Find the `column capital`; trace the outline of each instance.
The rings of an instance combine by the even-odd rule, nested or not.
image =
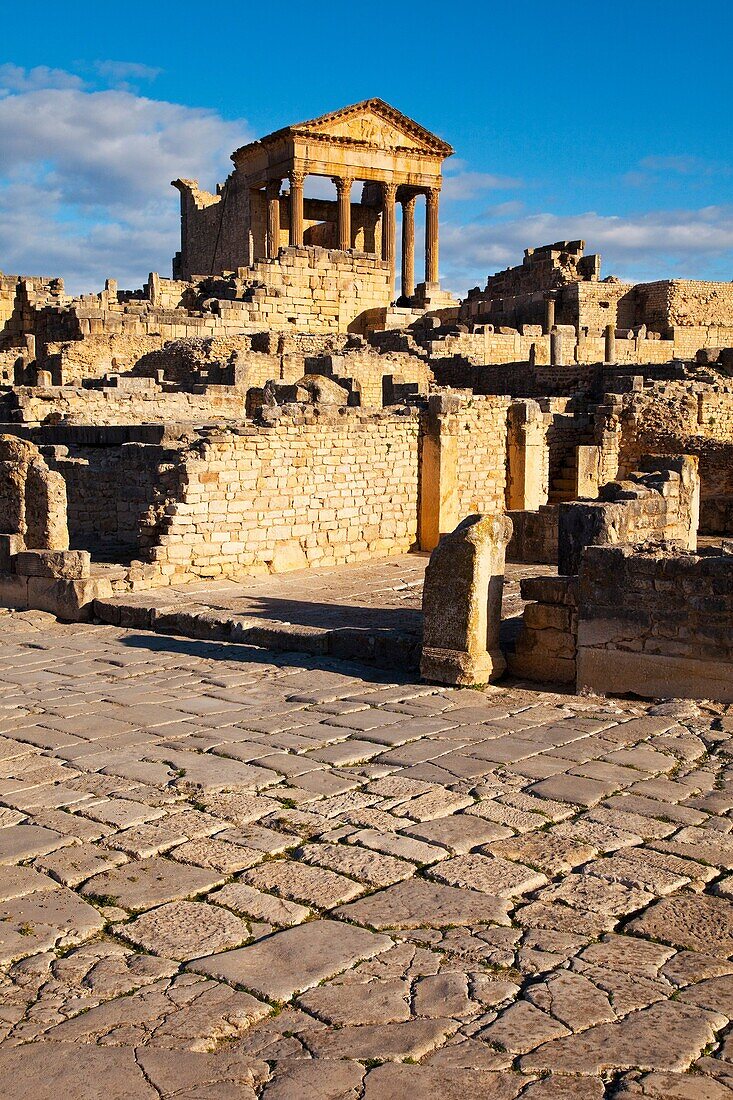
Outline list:
[[[265,192],[268,199],[279,197],[281,189],[282,181],[280,178],[266,181]]]
[[[381,181],[381,185],[385,201],[395,201],[397,188],[397,184],[393,182]]]
[[[333,176],[331,178],[336,188],[338,194],[349,193],[356,177],[342,176]]]
[[[436,204],[438,203],[441,190],[439,187],[429,187],[425,189],[426,201],[432,204]]]
[[[404,210],[414,210],[418,192],[404,193],[399,200]]]
[[[305,177],[307,173],[301,170],[293,170],[288,173],[288,177],[291,187],[299,187],[303,185]]]

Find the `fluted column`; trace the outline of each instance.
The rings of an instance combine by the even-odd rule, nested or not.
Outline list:
[[[382,257],[390,266],[390,297],[394,298],[394,275],[395,253],[396,219],[395,215],[396,183],[382,183],[383,195],[382,242]]]
[[[278,253],[280,242],[280,204],[279,200],[281,184],[280,179],[267,182],[266,189],[267,211],[267,257],[276,258]]]
[[[354,178],[344,177],[332,177],[337,191],[337,248],[343,251],[351,248],[351,190]]]
[[[303,188],[305,173],[301,171],[293,171],[289,174],[290,188],[290,231],[289,244],[294,247],[302,247],[304,234],[303,219]]]
[[[439,281],[439,258],[438,247],[439,231],[438,227],[439,193],[438,188],[429,188],[426,193],[425,258],[425,283],[436,285]]]
[[[416,195],[412,194],[401,200],[402,210],[402,241],[401,264],[401,293],[404,298],[412,298],[415,290],[415,276],[414,272],[415,250],[415,224],[414,220],[415,212]]]

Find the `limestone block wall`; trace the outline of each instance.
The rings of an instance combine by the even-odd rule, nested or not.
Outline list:
[[[182,456],[183,471],[181,496],[169,507],[164,532],[150,553],[163,582],[173,583],[189,577],[217,577],[359,561],[369,557],[405,552],[414,545],[417,537],[419,415],[364,414],[350,409],[349,414],[326,418],[281,418],[270,426],[247,429],[238,434],[211,435]]]
[[[534,681],[547,682],[575,683],[578,622],[578,577],[548,577],[524,578],[520,583],[522,597],[528,601],[524,608],[521,630],[517,638],[515,648],[508,658],[511,674]]]
[[[56,387],[25,387],[17,389],[6,398],[5,409],[15,423],[51,423],[60,419],[71,424],[92,424],[100,426],[119,424],[185,422],[202,423],[230,420],[241,421],[245,418],[246,394],[224,386],[202,387],[203,392],[189,392],[171,387],[162,387],[147,379],[122,379],[120,385],[92,389],[72,386]],[[139,382],[133,389],[131,382]]]
[[[664,550],[657,547],[636,548],[620,546],[586,548],[580,573],[578,625],[578,689],[614,694],[630,692],[647,697],[686,697],[733,701],[733,554],[719,551],[701,554]]]
[[[469,404],[448,418],[444,429],[456,435],[457,443],[456,483],[459,517],[474,513],[496,514],[505,510],[507,471],[507,415],[510,402],[508,398],[484,397],[471,399]]]
[[[696,458],[690,456],[649,458],[641,464],[647,472],[631,474],[626,481],[609,483],[601,488],[598,501],[589,502],[579,501],[559,505],[558,568],[562,575],[577,575],[584,549],[591,545],[637,544],[645,542],[667,540],[687,549],[695,548],[699,519],[699,481]]]

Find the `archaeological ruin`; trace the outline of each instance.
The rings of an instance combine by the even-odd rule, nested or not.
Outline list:
[[[448,143],[377,98],[275,132],[232,153],[233,170],[213,194],[202,190],[195,179],[172,182],[181,195],[181,250],[174,255],[172,279],[153,272],[140,290],[121,290],[113,277],[94,295],[68,296],[61,278],[3,274],[0,278],[0,444],[3,446],[0,600],[8,608],[39,608],[69,619],[136,622],[151,629],[358,657],[388,668],[420,666],[421,622],[418,610],[407,626],[354,612],[336,625],[292,622],[268,603],[268,582],[303,571],[347,569],[409,555],[420,577],[430,552],[440,553],[425,582],[425,622],[431,638],[421,664],[428,678],[442,680],[435,647],[452,603],[488,597],[478,576],[450,591],[450,543],[470,517],[486,516],[506,534],[506,570],[523,569],[523,600],[502,624],[499,598],[487,608],[452,610],[478,630],[463,656],[478,683],[510,673],[532,683],[559,682],[582,690],[729,699],[733,486],[733,284],[672,280],[637,285],[602,276],[600,256],[586,254],[583,240],[527,248],[521,264],[491,276],[460,301],[439,286],[439,199]],[[627,578],[627,589],[643,591],[648,618],[624,620],[617,571]],[[204,605],[236,602],[237,589],[257,593],[262,609],[216,614]],[[667,587],[642,580],[658,569],[679,591],[706,592],[683,601],[674,613]],[[424,280],[416,282],[416,205],[424,205]],[[304,198],[304,181],[313,175],[333,182],[333,200]],[[487,551],[504,574],[504,533]]]

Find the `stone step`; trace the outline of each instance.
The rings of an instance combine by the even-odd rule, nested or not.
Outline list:
[[[93,614],[96,619],[118,626],[227,644],[254,647],[270,651],[303,653],[340,660],[362,662],[381,669],[413,672],[418,669],[421,641],[419,635],[389,628],[329,627],[308,626],[211,610],[207,612],[195,607],[189,610],[167,606],[158,589],[157,602],[149,595],[130,599],[123,596],[95,600]]]

